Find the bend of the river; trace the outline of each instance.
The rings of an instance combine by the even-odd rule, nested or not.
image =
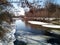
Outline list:
[[[44,30],[40,29],[40,27],[35,25],[32,25],[28,23],[25,21],[18,19],[20,20],[16,20],[15,22],[16,26],[16,32],[15,35],[16,39],[15,43],[14,41],[15,45],[26,45],[27,42],[27,45],[59,45],[57,43],[53,42],[53,44],[48,41],[47,43],[47,40],[52,38],[53,40],[55,39],[56,40],[58,39],[53,38],[54,37],[49,34],[51,33],[49,33]],[[46,33],[46,34],[45,35],[45,33]],[[52,42],[52,41],[51,40],[51,42]],[[58,42],[59,42],[60,41],[58,41]],[[22,44],[23,43],[25,44]]]

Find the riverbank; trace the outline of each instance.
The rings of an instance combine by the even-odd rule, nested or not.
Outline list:
[[[15,45],[21,44],[20,43],[21,41],[26,43],[26,45],[41,45],[39,44],[44,45],[54,45],[56,42],[56,45],[58,45],[58,43],[60,39],[59,38],[60,36],[58,35],[59,33],[59,31],[51,30],[47,29],[49,30],[44,30],[39,28],[41,27],[34,25],[36,24],[30,24],[25,22],[25,19],[24,21],[20,20],[16,20],[15,24],[16,22],[16,34],[15,32],[16,39],[20,42],[15,41]],[[49,41],[50,40],[52,39],[51,43],[48,43]],[[42,23],[42,26],[44,24],[45,25],[47,23]],[[54,40],[58,40],[56,41],[54,43]],[[53,41],[54,44],[52,44]],[[24,45],[23,43],[22,45]],[[36,21],[36,23],[37,23],[37,22]],[[36,26],[36,27],[35,28],[35,26]],[[47,42],[47,40],[48,40],[48,41]]]
[[[47,23],[38,21],[28,21],[28,23],[39,25],[40,25],[44,27],[51,28],[55,28],[56,30],[56,28],[60,29],[60,25],[55,25],[51,23]]]
[[[3,22],[2,25],[0,25],[3,29],[5,29],[6,32],[3,32],[6,34],[4,34],[2,39],[0,41],[0,45],[14,45],[14,41],[16,40],[14,34],[16,31],[16,29],[14,28],[16,28],[13,23],[9,24],[7,22]],[[2,34],[3,34],[3,33],[2,32]]]

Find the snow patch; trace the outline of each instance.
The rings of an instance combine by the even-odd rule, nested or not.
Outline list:
[[[42,25],[49,24],[47,23],[37,21],[27,21],[32,24]]]
[[[60,25],[54,25],[48,24],[50,25],[42,25],[43,27],[54,28],[60,28]]]
[[[43,27],[52,28],[60,28],[60,25],[54,25],[50,23],[41,22],[37,21],[28,21],[28,23],[39,25],[42,25]]]

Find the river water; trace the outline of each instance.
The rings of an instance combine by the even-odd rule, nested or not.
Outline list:
[[[39,26],[30,24],[25,21],[21,20],[17,20],[15,21],[16,27],[16,34],[15,32],[16,41],[13,43],[16,45],[59,45],[60,42],[59,41],[57,38],[56,36],[55,38],[55,34],[50,33],[40,28],[42,27]],[[56,41],[57,39],[57,43]],[[57,34],[57,36],[58,36],[58,35]],[[51,41],[52,40],[54,41]],[[52,44],[52,42],[53,42],[53,43]]]

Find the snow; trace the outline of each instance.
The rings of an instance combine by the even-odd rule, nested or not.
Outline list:
[[[13,45],[15,44],[11,42],[10,41],[8,45]]]
[[[0,45],[2,45],[2,43],[0,43]]]
[[[13,34],[17,31],[14,29],[10,32]]]
[[[21,12],[17,12],[20,14],[18,15],[24,15],[25,13],[24,9],[21,7],[20,6],[18,10]]]
[[[52,33],[60,35],[60,30],[51,30],[50,33]]]
[[[42,25],[49,24],[47,23],[37,21],[27,21],[32,24]]]
[[[18,38],[17,39],[21,41],[21,40],[25,42],[28,42],[29,45],[29,43],[32,44],[41,44],[45,45],[49,43],[46,43],[46,40],[50,38],[52,38],[47,36],[41,35],[34,35],[36,36],[32,35],[25,35],[23,36],[18,36]]]
[[[60,25],[55,25],[48,23],[36,21],[28,21],[28,23],[39,25],[42,25],[43,27],[52,28],[60,28]]]
[[[13,43],[16,39],[14,35],[14,34],[16,31],[14,27],[15,27],[14,24],[9,25],[7,22],[3,22],[1,26],[6,30],[9,29],[5,34],[3,38],[4,39],[0,41],[0,45],[14,45],[14,43]]]
[[[23,16],[25,15],[25,12],[24,9],[22,7],[20,7],[15,10],[16,12],[15,12],[15,16],[20,16],[20,15],[23,15]],[[17,12],[17,13],[16,13]]]
[[[50,25],[42,25],[43,27],[54,28],[60,28],[60,25],[54,25],[48,24]]]

